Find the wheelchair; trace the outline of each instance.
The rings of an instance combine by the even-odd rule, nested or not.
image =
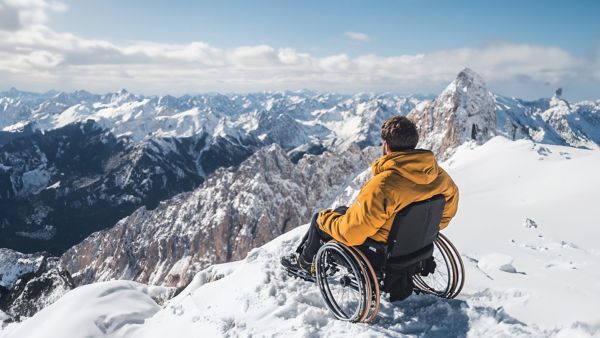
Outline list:
[[[381,291],[389,292],[391,300],[400,300],[409,296],[412,292],[429,294],[448,299],[456,297],[463,289],[465,272],[463,262],[457,249],[448,238],[438,231],[445,201],[443,196],[439,195],[427,200],[411,204],[400,211],[395,217],[387,244],[368,240],[362,246],[350,247],[334,240],[322,245],[314,259],[316,274],[315,281],[328,308],[336,318],[343,321],[369,323],[377,317]]]

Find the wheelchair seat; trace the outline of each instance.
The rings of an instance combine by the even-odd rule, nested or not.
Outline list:
[[[445,199],[443,195],[436,195],[428,199],[413,203],[402,209],[396,214],[386,244],[369,239],[362,245],[358,247],[369,260],[378,276],[378,280],[382,285],[382,289],[390,294],[390,301],[401,300],[409,296],[414,288],[414,284],[412,280],[413,275],[425,272],[429,272],[435,269],[435,264],[428,260],[432,257],[434,248],[433,243],[439,232],[439,227],[445,204]]]
[[[370,261],[377,272],[387,269],[400,269],[431,257],[433,250],[433,243],[439,232],[439,225],[444,210],[445,200],[443,195],[437,195],[426,200],[413,203],[399,211],[395,217],[389,234],[387,243],[378,242],[368,238],[363,245],[357,246]]]

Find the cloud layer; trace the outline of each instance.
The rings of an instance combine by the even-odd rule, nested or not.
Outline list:
[[[576,57],[557,47],[522,44],[498,43],[479,48],[463,48],[436,51],[424,54],[391,56],[363,55],[352,57],[343,53],[319,57],[290,48],[277,48],[266,45],[242,46],[230,49],[224,49],[201,42],[192,42],[188,44],[171,44],[148,42],[134,42],[119,45],[108,41],[87,39],[68,33],[56,32],[45,24],[47,11],[64,10],[64,6],[39,0],[0,0],[0,87],[16,86],[36,90],[55,89],[70,90],[80,88],[98,91],[110,91],[123,87],[145,93],[164,93],[179,94],[188,92],[277,90],[306,88],[319,90],[348,92],[365,91],[388,91],[408,93],[436,92],[453,79],[457,72],[467,66],[477,71],[490,83],[510,92],[510,88],[556,86],[571,81],[581,81],[597,86],[600,81],[600,52],[586,58]],[[353,33],[356,40],[367,41],[369,36]]]

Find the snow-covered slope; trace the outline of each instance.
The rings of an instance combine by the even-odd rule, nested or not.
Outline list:
[[[130,282],[104,282],[78,288],[25,322],[8,325],[0,335],[4,337],[35,337],[34,333],[41,332],[48,336],[91,337],[211,337],[322,336],[326,337],[359,336],[544,336],[583,337],[600,335],[600,314],[596,311],[600,298],[600,268],[597,219],[594,213],[600,179],[596,172],[600,165],[599,151],[551,145],[540,145],[526,140],[512,141],[497,136],[478,148],[467,142],[444,165],[461,189],[460,211],[445,232],[462,252],[467,268],[465,291],[455,300],[444,300],[424,295],[414,295],[394,305],[384,300],[379,318],[373,325],[351,324],[334,320],[325,308],[315,285],[286,276],[279,266],[279,257],[292,249],[307,227],[297,228],[254,250],[242,261],[213,266],[197,274],[189,286],[160,309],[137,287],[129,286],[117,297],[112,297],[116,285]],[[83,316],[76,312],[85,304]],[[353,195],[350,188],[343,195]],[[356,180],[363,180],[365,175],[359,175]]]
[[[130,281],[114,281],[77,288],[56,302],[52,307],[48,307],[20,325],[9,327],[8,332],[2,332],[0,327],[0,336],[33,337],[121,337],[130,335],[143,324],[144,320],[161,310],[159,304],[165,296],[171,292],[168,288],[154,286],[150,287]]]

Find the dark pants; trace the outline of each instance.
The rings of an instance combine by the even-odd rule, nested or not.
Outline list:
[[[308,262],[312,262],[314,257],[318,251],[321,246],[332,239],[334,239],[331,236],[320,229],[317,223],[318,213],[315,213],[312,218],[310,226],[307,232],[303,238],[298,248],[297,247],[297,252],[300,253],[303,259]],[[347,207],[341,206],[333,210],[341,214],[345,214]]]
[[[304,236],[297,250],[306,262],[312,262],[314,257],[318,251],[321,246],[328,241],[332,239],[332,237],[320,229],[317,223],[318,212],[317,214],[316,212],[312,218],[310,226],[307,232]]]

